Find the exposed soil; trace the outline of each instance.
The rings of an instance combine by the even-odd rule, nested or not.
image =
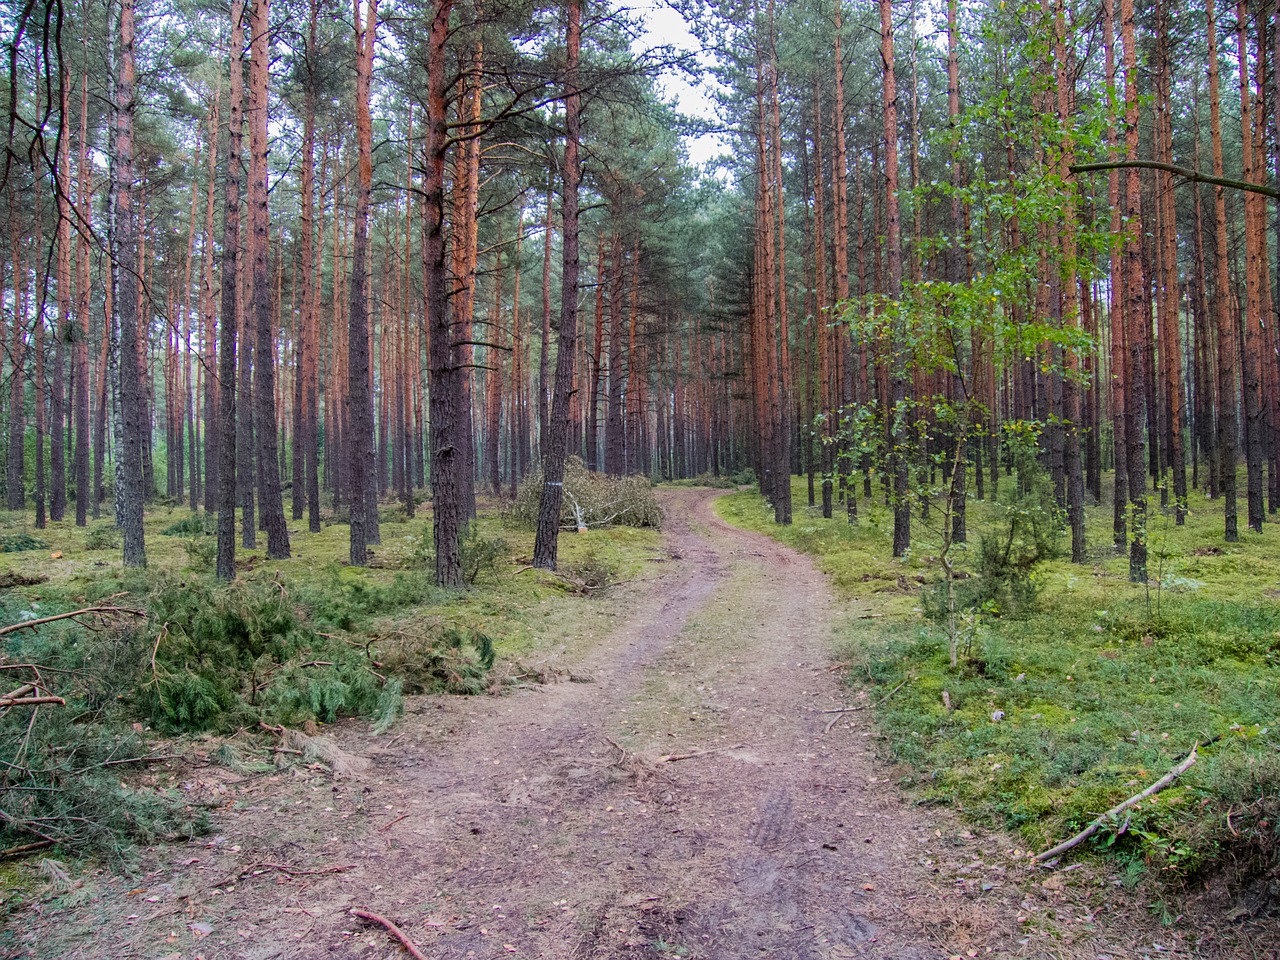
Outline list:
[[[404,720],[381,738],[356,722],[328,732],[348,751],[373,761],[367,772],[334,780],[313,764],[249,780],[209,767],[186,783],[195,795],[225,797],[212,839],[148,850],[141,880],[98,876],[77,896],[29,909],[9,933],[23,956],[379,959],[405,955],[383,929],[350,916],[355,907],[386,915],[431,958],[749,958],[929,960],[959,956],[1033,957],[1278,956],[1257,939],[1250,949],[1143,921],[1146,907],[1091,868],[1058,873],[1032,872],[1007,836],[976,835],[945,811],[915,805],[880,759],[867,712],[822,713],[855,702],[830,663],[835,627],[843,616],[811,562],[766,538],[729,527],[713,515],[711,491],[666,492],[668,561],[654,580],[617,589],[593,602],[612,606],[618,627],[581,661],[553,665],[592,680],[529,687],[500,698],[418,697]]]

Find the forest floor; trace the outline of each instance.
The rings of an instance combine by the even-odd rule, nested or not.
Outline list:
[[[1247,950],[1198,924],[1160,925],[1144,899],[1093,865],[1036,871],[1008,835],[979,831],[940,808],[919,806],[898,786],[899,773],[878,758],[870,711],[823,712],[868,705],[842,683],[834,660],[838,627],[865,612],[837,602],[812,561],[766,537],[729,526],[714,514],[712,490],[664,490],[666,558],[656,576],[612,589],[593,602],[606,605],[614,625],[599,644],[545,660],[562,682],[525,686],[504,697],[418,696],[386,735],[375,736],[368,722],[348,721],[324,730],[351,756],[345,777],[302,761],[275,773],[244,776],[214,765],[192,767],[180,776],[192,799],[218,802],[211,836],[142,850],[141,873],[129,879],[102,870],[71,895],[12,914],[6,939],[20,956],[130,958],[380,958],[405,955],[382,927],[351,915],[358,908],[388,917],[431,958],[828,958],[1056,957],[1081,958],[1280,956],[1263,944]]]

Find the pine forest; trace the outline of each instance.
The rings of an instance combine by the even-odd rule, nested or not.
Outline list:
[[[175,950],[231,957],[255,942],[290,958],[378,945],[444,957],[853,956],[1276,956],[1280,910],[1280,640],[1280,0],[671,0],[632,7],[605,0],[14,0],[4,8],[6,121],[0,208],[0,693],[0,947],[17,956],[130,956],[168,923]],[[248,780],[374,799],[339,807],[392,849],[428,815],[419,798],[473,774],[577,852],[608,815],[722,817],[724,863],[680,835],[629,878],[646,826],[562,888],[536,827],[510,826],[484,800],[465,835],[414,852],[414,877],[309,839],[338,827],[230,825],[228,810],[263,809]],[[900,850],[855,882],[836,839],[861,803],[899,811],[883,836],[960,837],[923,867]],[[249,890],[264,870],[285,890],[379,879],[399,896],[298,919],[301,940]],[[143,869],[201,888],[174,917],[108,933],[85,910],[138,913],[109,884]],[[742,767],[780,713],[801,714],[758,797]],[[573,770],[520,793],[482,764],[555,768],[574,743],[599,798]],[[830,830],[823,866],[790,864],[799,822]],[[210,830],[262,854],[178,862]],[[792,878],[718,897],[730,862]],[[525,702],[526,689],[582,679],[588,691]],[[468,910],[511,902],[482,943]],[[836,765],[818,777],[800,743],[820,743]],[[846,775],[869,793],[814,800]],[[933,914],[902,905],[930,883]],[[1043,879],[1063,863],[1086,868],[1068,883]]]

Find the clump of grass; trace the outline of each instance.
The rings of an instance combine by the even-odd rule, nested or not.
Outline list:
[[[594,549],[590,549],[578,559],[561,565],[562,572],[589,590],[594,590],[609,586],[618,580],[618,566],[603,558]]]
[[[120,532],[113,522],[106,521],[93,524],[88,530],[85,536],[84,543],[85,549],[92,550],[104,550],[115,549],[120,546]]]

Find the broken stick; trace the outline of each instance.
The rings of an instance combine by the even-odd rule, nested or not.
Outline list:
[[[427,960],[426,956],[421,951],[393,922],[378,914],[354,907],[350,912],[355,916],[381,925],[388,930],[390,934],[398,940],[415,960]]]
[[[1039,862],[1045,862],[1053,859],[1068,851],[1093,836],[1101,827],[1106,820],[1128,809],[1144,799],[1154,795],[1167,787],[1193,765],[1197,759],[1198,743],[1180,763],[1158,780],[1139,793],[1123,801],[1096,818],[1080,833],[1050,849],[1039,854],[1034,858]]]
[[[702,750],[684,754],[670,754],[659,757],[657,762],[670,763],[687,760],[743,748],[745,744],[738,744],[725,746]]]

